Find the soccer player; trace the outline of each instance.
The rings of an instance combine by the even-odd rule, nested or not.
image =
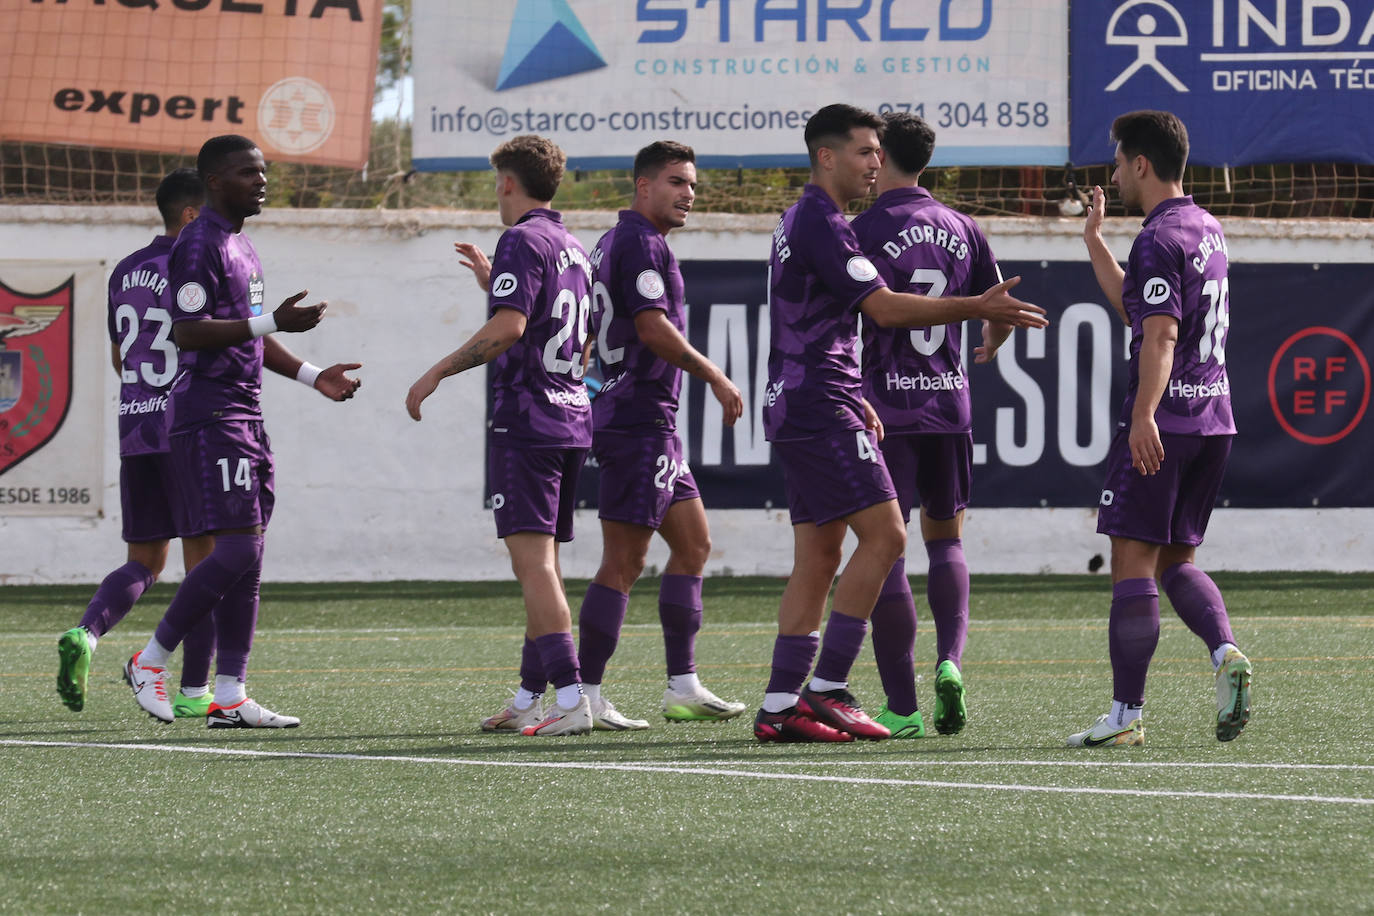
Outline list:
[[[487,470],[498,537],[504,539],[526,608],[526,633],[522,653],[520,689],[509,706],[480,723],[483,731],[514,730],[533,736],[584,734],[593,729],[591,706],[581,687],[568,603],[559,566],[558,543],[572,540],[576,482],[591,442],[591,409],[583,377],[583,355],[591,297],[591,269],[585,251],[550,205],[564,173],[566,154],[547,138],[522,134],[500,145],[489,157],[496,172],[496,196],[504,231],[490,262],[478,247],[463,242],[455,246],[489,297],[488,320],[467,342],[426,371],[409,389],[405,406],[412,419],[421,420],[420,406],[445,378],[491,362],[492,396]],[[555,702],[543,710],[540,697],[548,681],[557,689]]]
[[[922,330],[883,327],[863,322],[863,396],[873,406],[883,426],[882,455],[892,479],[904,524],[916,506],[928,560],[927,598],[936,629],[935,728],[941,734],[958,734],[967,718],[960,664],[967,634],[970,581],[962,543],[963,515],[969,500],[972,471],[971,405],[961,354],[963,323],[955,322]],[[896,112],[884,116],[876,201],[851,224],[861,246],[890,290],[920,290],[932,296],[960,296],[981,293],[1003,280],[987,240],[973,219],[939,203],[917,183],[936,146],[934,130],[916,114]],[[913,662],[917,618],[904,558],[900,556],[887,576],[872,614],[872,646],[888,703],[875,718],[898,738],[920,738],[926,731],[917,703]],[[988,362],[1012,331],[1011,325],[983,320],[981,345],[975,349],[975,362]]]
[[[741,394],[724,372],[687,342],[683,279],[665,235],[685,224],[696,194],[695,151],[677,142],[658,141],[638,151],[633,168],[635,195],[631,208],[620,212],[618,224],[601,238],[590,255],[594,269],[593,326],[604,384],[593,404],[593,452],[601,469],[599,509],[603,539],[602,561],[580,607],[578,653],[584,688],[590,699],[595,728],[603,730],[647,729],[648,721],[626,718],[601,692],[604,670],[617,645],[631,589],[642,572],[653,533],[657,530],[671,548],[659,589],[659,615],[663,630],[668,680],[661,710],[669,721],[726,720],[743,713],[746,704],[722,700],[700,683],[695,667],[694,642],[702,622],[702,576],[710,551],[710,536],[704,507],[675,429],[683,370],[704,381],[721,405],[725,425],[733,425],[744,409]]]
[[[168,268],[174,302],[172,334],[180,353],[180,372],[171,390],[168,412],[170,453],[180,497],[177,531],[185,535],[214,535],[213,550],[187,574],[147,646],[128,660],[126,674],[138,705],[159,721],[173,720],[165,689],[167,656],[205,619],[213,614],[216,640],[216,677],[206,719],[208,727],[296,727],[300,719],[274,713],[246,696],[245,677],[257,619],[264,530],[274,507],[274,466],[259,403],[262,367],[298,379],[335,401],[350,399],[361,383],[345,374],[360,364],[337,364],[322,370],[292,355],[271,333],[308,331],[321,321],[326,303],[299,308],[305,290],[287,298],[275,312],[263,314],[264,280],[257,252],[242,230],[245,219],[260,212],[267,192],[263,153],[247,137],[226,135],[209,139],[198,152],[197,169],[206,187],[206,203],[197,219],[182,232],[171,252]]]
[[[874,113],[837,103],[820,109],[807,122],[804,134],[811,165],[811,179],[798,202],[784,214],[774,232],[770,263],[770,350],[764,412],[765,431],[783,468],[794,535],[794,566],[781,599],[771,678],[753,730],[760,741],[839,741],[888,738],[889,730],[868,717],[848,689],[847,675],[860,650],[880,588],[905,547],[905,530],[892,484],[878,447],[879,420],[863,399],[856,350],[859,314],[883,327],[935,326],[973,317],[1020,326],[1044,326],[1043,310],[1015,299],[1007,291],[1019,278],[1000,283],[977,297],[933,297],[891,291],[864,254],[842,208],[867,194],[879,169],[879,132],[883,123]],[[837,582],[823,646],[818,634],[826,599],[839,566],[846,529],[854,532],[858,543]],[[813,679],[803,688],[819,645],[820,653]]]
[[[1146,673],[1159,639],[1158,580],[1183,622],[1206,643],[1215,671],[1217,709],[1215,732],[1220,742],[1237,738],[1249,718],[1251,663],[1237,648],[1223,599],[1214,581],[1193,563],[1221,484],[1235,431],[1224,359],[1229,313],[1228,254],[1221,228],[1215,218],[1182,192],[1182,179],[1189,149],[1187,129],[1175,115],[1160,111],[1136,111],[1116,118],[1110,135],[1117,142],[1112,180],[1127,208],[1147,215],[1123,272],[1101,237],[1105,193],[1096,186],[1083,233],[1096,277],[1110,303],[1132,330],[1127,393],[1107,460],[1106,482],[1101,494],[1097,530],[1111,537],[1112,598],[1108,628],[1114,692],[1110,711],[1066,741],[1071,746],[1094,747],[1144,744],[1143,708]]]
[[[76,713],[84,709],[91,658],[100,638],[121,621],[162,572],[168,558],[169,540],[177,534],[172,506],[175,495],[169,461],[166,422],[167,392],[178,368],[178,352],[171,338],[172,291],[166,267],[172,246],[182,229],[195,219],[204,201],[204,185],[195,169],[181,168],[166,175],[158,187],[155,198],[166,232],[120,262],[109,278],[108,320],[113,368],[121,379],[119,420],[122,535],[127,545],[127,562],[105,577],[78,624],[59,637],[57,691],[64,704]],[[188,634],[184,645],[181,687],[171,707],[176,717],[205,717],[209,705],[208,674],[214,650],[214,626],[208,618]],[[185,568],[190,571],[212,547],[209,537],[185,537],[181,543]]]

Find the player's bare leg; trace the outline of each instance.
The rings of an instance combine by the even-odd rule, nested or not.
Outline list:
[[[527,617],[526,633],[535,643],[546,675],[557,691],[556,703],[548,709],[542,722],[524,729],[523,734],[578,734],[590,731],[592,726],[590,707],[582,691],[571,629],[571,616],[562,582],[557,543],[552,535],[538,532],[520,532],[506,536],[505,540],[514,572],[520,584]]]

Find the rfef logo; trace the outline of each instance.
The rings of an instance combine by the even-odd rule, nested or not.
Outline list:
[[[31,295],[17,292],[0,280],[0,475],[45,445],[58,430],[67,413],[71,392],[73,278],[69,278],[64,284],[45,293]]]
[[[1268,389],[1271,408],[1281,427],[1293,438],[1310,445],[1327,445],[1345,438],[1361,423],[1370,401],[1371,371],[1364,353],[1349,335],[1335,328],[1315,326],[1293,333],[1277,350],[1269,366]]]

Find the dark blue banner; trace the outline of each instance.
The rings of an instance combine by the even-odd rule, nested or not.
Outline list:
[[[1108,130],[1115,116],[1135,109],[1164,109],[1176,113],[1189,128],[1193,163],[1212,166],[1278,162],[1374,163],[1374,0],[1211,0],[1079,0],[1072,4],[1070,22],[1071,160],[1077,164],[1110,162],[1114,153]]]
[[[1225,356],[1239,431],[1220,503],[1236,507],[1374,506],[1374,485],[1366,468],[1374,447],[1374,425],[1369,418],[1371,342],[1374,338],[1374,265],[1240,264],[1231,266],[1231,321]],[[1017,332],[991,364],[970,366],[975,442],[974,505],[978,507],[1094,506],[1101,492],[1104,461],[1125,391],[1128,332],[1104,300],[1086,260],[1079,262],[1001,262],[1004,274],[1024,277],[1017,294],[1048,309],[1052,323],[1046,331]],[[729,373],[744,395],[747,411],[734,428],[722,427],[719,407],[701,381],[690,380],[680,418],[690,463],[708,508],[785,507],[783,481],[762,435],[761,412],[767,354],[766,265],[758,261],[686,261],[682,265],[690,305],[689,334],[694,345]],[[578,494],[584,505],[595,506],[598,480],[594,465],[585,472]]]

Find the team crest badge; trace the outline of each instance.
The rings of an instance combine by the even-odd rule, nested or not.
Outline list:
[[[43,294],[18,293],[0,280],[0,475],[46,445],[63,423],[70,405],[73,344],[72,314],[74,278],[70,278],[60,286]]]

